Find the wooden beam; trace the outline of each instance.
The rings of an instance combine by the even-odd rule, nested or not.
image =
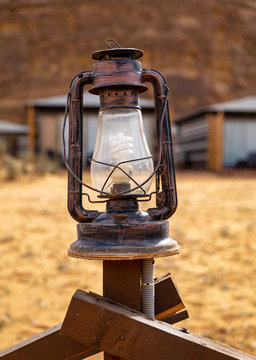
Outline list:
[[[62,325],[61,323],[51,328],[11,347],[1,352],[0,355],[1,360],[81,360],[100,352],[93,347],[86,347],[81,343],[75,340],[72,340],[63,335],[60,335],[59,331]]]
[[[61,329],[60,332],[71,339],[81,342],[87,347],[93,346],[112,355],[121,357],[122,359],[159,360],[169,359],[176,360],[186,360],[190,359],[203,360],[228,360],[232,359],[241,360],[251,360],[256,358],[252,356],[224,345],[219,344],[209,339],[197,335],[184,332],[178,328],[160,321],[153,320],[136,311],[111,302],[99,296],[95,296],[79,290],[74,295]]]

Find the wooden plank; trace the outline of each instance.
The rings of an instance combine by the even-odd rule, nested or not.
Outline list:
[[[159,360],[167,359],[178,360],[186,360],[190,359],[203,360],[228,360],[232,359],[241,360],[251,360],[256,358],[252,356],[227,346],[215,342],[211,340],[197,335],[184,332],[178,328],[160,321],[153,320],[138,312],[110,302],[99,296],[94,296],[83,291],[78,290],[73,297],[61,330],[61,333],[70,338],[84,343],[86,347],[95,346],[100,350],[104,351],[112,355],[121,357],[122,359]]]
[[[59,324],[45,331],[19,343],[7,349],[0,352],[0,358],[3,360],[81,360],[100,352],[93,347],[86,347],[81,343],[75,340],[71,340],[58,332],[63,324]]]
[[[155,314],[159,314],[164,311],[181,303],[182,303],[182,300],[172,277],[170,273],[167,273],[167,274],[161,277],[155,279],[154,283],[155,283],[156,298],[155,303]]]
[[[181,310],[185,309],[185,306],[181,298],[177,288],[172,277],[170,273],[167,274],[159,278],[155,279],[155,314],[156,314],[155,318],[159,320],[165,321],[173,324],[175,319],[180,322],[179,318],[183,320],[189,317],[187,312],[183,312],[182,317],[174,317],[170,320],[171,316]],[[168,321],[164,319],[169,319]],[[184,316],[187,315],[187,317]]]
[[[108,261],[104,260],[103,263],[103,292],[104,296],[110,299],[140,311],[141,309],[141,293],[140,295],[141,288],[140,284],[141,268],[141,260],[117,261]],[[104,360],[119,360],[120,358],[110,354],[104,353]]]

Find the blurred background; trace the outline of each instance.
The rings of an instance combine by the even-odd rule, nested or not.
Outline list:
[[[174,137],[179,201],[178,211],[170,220],[171,235],[182,244],[180,257],[157,260],[156,274],[172,271],[191,317],[183,325],[193,331],[256,355],[255,249],[256,221],[255,215],[256,191],[255,179],[256,157],[256,70],[255,66],[256,32],[256,3],[252,0],[203,1],[187,0],[176,2],[172,0],[145,1],[139,0],[109,1],[23,0],[0,0],[0,72],[0,179],[1,183],[0,200],[0,347],[4,348],[61,321],[73,292],[79,287],[101,292],[101,263],[71,259],[66,256],[66,249],[76,238],[74,221],[68,216],[66,208],[66,174],[61,167],[63,156],[61,133],[66,95],[71,79],[82,70],[91,70],[93,63],[89,53],[105,47],[104,39],[116,39],[122,47],[133,47],[145,50],[141,60],[143,67],[156,69],[164,75],[171,90],[170,99]],[[91,155],[94,145],[98,100],[86,93],[84,165]],[[151,89],[141,101],[150,148],[154,151],[154,134],[149,120],[155,115]]]

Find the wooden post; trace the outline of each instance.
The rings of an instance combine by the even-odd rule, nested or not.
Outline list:
[[[221,171],[223,168],[223,143],[224,139],[223,136],[224,114],[222,111],[216,114],[207,114],[208,122],[208,169],[215,171]]]
[[[141,288],[140,284],[141,270],[141,260],[132,260],[128,261],[103,261],[103,292],[104,296],[112,300],[120,303],[136,310],[141,311],[141,293],[140,295]],[[122,358],[105,353],[104,353],[104,360],[118,360]]]
[[[35,147],[35,110],[34,106],[28,106],[27,109],[27,124],[29,127],[29,149],[32,153],[34,151]]]

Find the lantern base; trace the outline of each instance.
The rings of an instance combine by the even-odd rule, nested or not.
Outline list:
[[[178,244],[174,239],[169,238],[164,241],[152,244],[152,242],[148,243],[148,246],[135,246],[137,245],[132,246],[127,244],[122,246],[118,246],[104,242],[97,242],[85,241],[78,240],[71,245],[68,251],[68,255],[71,257],[93,260],[127,260],[142,259],[162,257],[171,256],[179,253],[180,246]]]
[[[78,240],[71,244],[68,255],[72,257],[80,258],[106,260],[126,260],[162,257],[174,255],[179,252],[180,247],[176,241],[169,237],[169,224],[167,220],[157,221],[152,221],[147,213],[140,211],[123,214],[111,214],[105,213],[99,216],[94,223],[81,223],[77,225]]]

